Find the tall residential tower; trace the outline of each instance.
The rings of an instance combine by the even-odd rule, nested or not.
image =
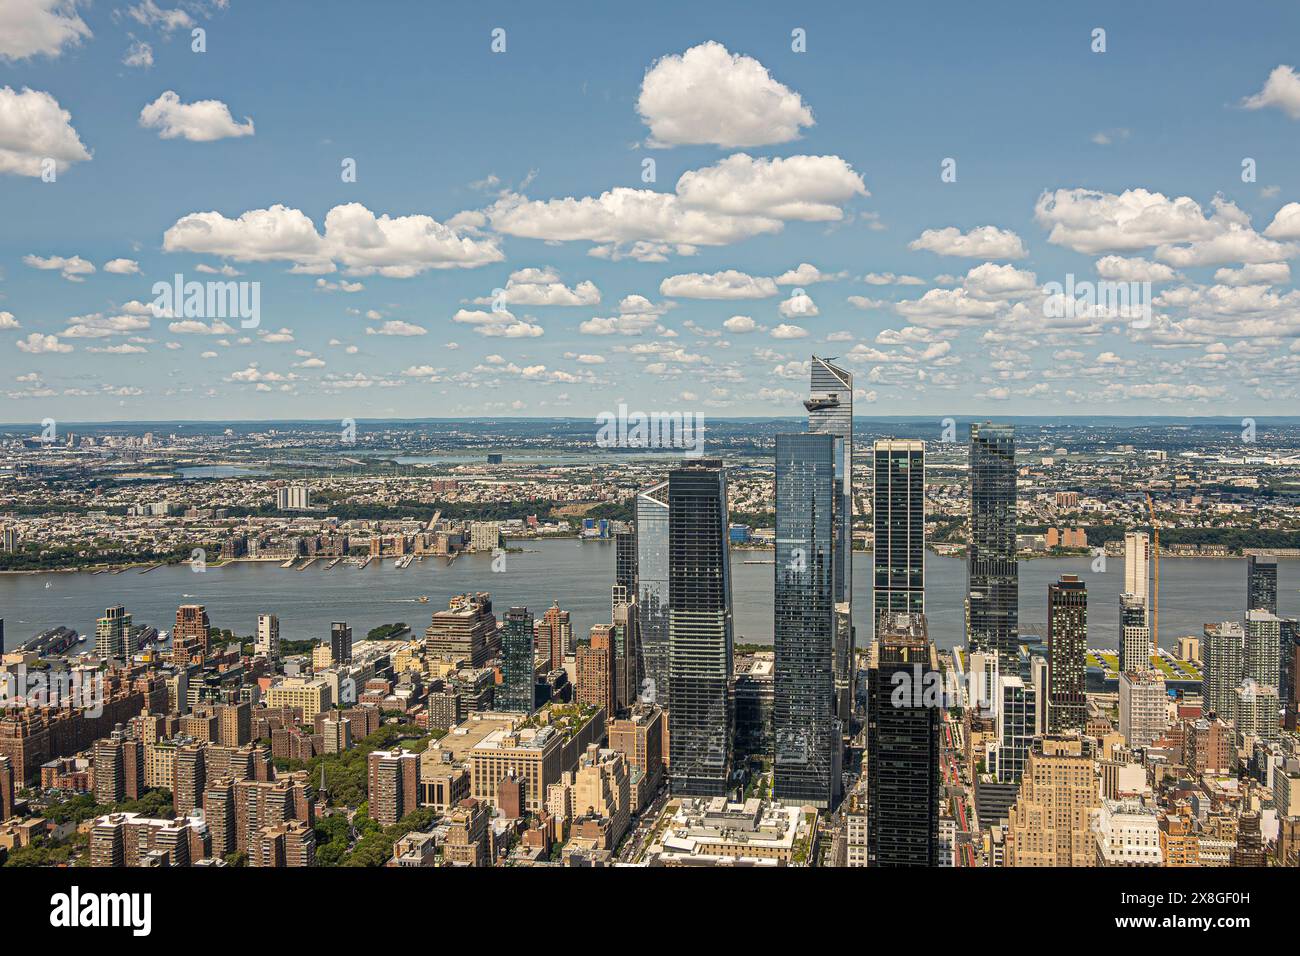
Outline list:
[[[1016,501],[1015,439],[1013,426],[988,423],[972,423],[970,427],[970,539],[968,551],[968,646],[971,651],[995,652],[1005,665],[1018,656],[1018,577],[1016,543],[1017,518]]]
[[[1048,586],[1048,677],[1049,691],[1048,712],[1050,733],[1084,731],[1086,720],[1087,587],[1077,575],[1064,574],[1057,583]]]
[[[873,508],[874,542],[873,563],[874,581],[873,628],[883,613],[924,614],[925,509],[924,488],[924,442],[915,440],[881,439],[874,443]]]

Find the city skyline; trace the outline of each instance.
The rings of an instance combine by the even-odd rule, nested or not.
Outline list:
[[[459,888],[471,869],[552,871],[546,880],[763,872],[887,868],[881,899],[928,895],[975,914],[1051,887],[1081,906],[1076,928],[1233,928],[1294,923],[1263,870],[1300,868],[1300,287],[1300,177],[1291,158],[1300,113],[1299,6],[1246,0],[1229,14],[1171,4],[838,9],[837,5],[454,9],[418,1],[0,0],[0,418],[0,559],[0,870],[25,869],[13,911],[64,926],[180,937],[208,917],[177,870],[254,869],[235,879],[343,886],[366,869],[440,869],[439,884]],[[339,906],[325,919],[277,920],[276,937],[302,944],[352,916]],[[915,868],[994,870],[943,896]],[[1061,922],[1061,906],[1037,907],[1025,928]]]
[[[0,200],[24,226],[0,238],[0,391],[27,420],[141,420],[158,407],[192,420],[593,415],[622,403],[732,417],[768,416],[800,398],[810,353],[838,355],[855,377],[858,413],[950,416],[955,408],[998,420],[1029,412],[1249,415],[1296,410],[1298,306],[1287,263],[1300,251],[1300,186],[1287,159],[1300,90],[1288,41],[1300,13],[1261,2],[1229,22],[1100,3],[1087,11],[1035,10],[1014,24],[957,7],[936,18],[902,8],[883,23],[865,11],[755,9],[741,23],[725,11],[655,11],[627,30],[623,12],[591,11],[581,20],[473,12],[448,23],[435,9],[407,9],[401,32],[383,17],[357,25],[344,4],[320,3],[307,23],[288,6],[201,2],[71,5],[49,0],[6,0],[0,10],[19,27],[0,40]],[[178,274],[184,281],[258,283],[258,325],[204,315],[153,315],[153,303]],[[1097,282],[1151,282],[1149,318],[1132,302],[1059,316],[1062,290]],[[334,56],[359,62],[382,42],[385,75],[365,80],[328,65],[329,83],[298,83]],[[1026,136],[1026,117],[1061,119],[1052,136]],[[1150,84],[1152,68],[1177,82]],[[558,65],[555,50],[583,50]]]

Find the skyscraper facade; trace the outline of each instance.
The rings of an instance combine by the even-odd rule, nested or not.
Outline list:
[[[258,615],[255,648],[255,652],[260,656],[264,656],[271,660],[278,660],[280,656],[280,633],[278,615],[264,613]]]
[[[498,645],[497,622],[493,613],[490,593],[481,592],[452,596],[446,610],[434,611],[430,625],[425,632],[426,652],[433,658],[449,663],[465,659],[475,668],[484,666]]]
[[[1031,750],[1017,799],[1009,814],[1004,865],[1015,867],[1036,867],[1093,866],[1095,861],[1095,836],[1089,828],[1091,813],[1101,805],[1092,738],[1080,736],[1049,736],[1037,738]]]
[[[615,691],[614,626],[606,624],[591,626],[589,641],[578,646],[575,655],[576,685],[575,692],[577,703],[604,708],[606,719],[610,720],[615,712]]]
[[[732,767],[734,707],[731,678],[733,647],[726,477],[720,461],[702,459],[670,473],[668,481],[668,562],[669,724],[671,780],[673,792],[690,795],[718,796],[726,794]]]
[[[1247,600],[1246,611],[1261,609],[1275,615],[1278,613],[1277,594],[1277,563],[1275,555],[1247,555]]]
[[[553,671],[564,668],[564,659],[573,652],[573,638],[570,612],[561,609],[557,600],[543,615],[542,619],[535,624],[536,646],[549,661],[549,669]]]
[[[615,708],[611,715],[621,714],[633,705],[638,697],[641,678],[639,667],[639,623],[637,607],[633,595],[622,585],[616,583],[611,590],[611,619],[614,631],[613,653],[616,673],[614,698]]]
[[[128,658],[138,649],[134,646],[131,616],[121,604],[106,609],[104,616],[97,620],[96,633],[96,654],[101,657]]]
[[[924,442],[915,440],[880,439],[874,443],[873,506],[874,544],[873,561],[874,584],[873,625],[883,613],[924,613],[925,508],[924,491]]]
[[[842,457],[843,439],[830,434],[781,434],[776,438],[775,501],[776,516],[774,610],[774,798],[826,808],[833,802],[837,776],[838,728],[835,715],[835,602],[837,502],[836,463]]]
[[[350,662],[352,658],[352,649],[353,639],[352,628],[344,622],[332,622],[330,638],[331,660],[336,665]]]
[[[1048,641],[1049,728],[1052,733],[1084,730],[1086,722],[1086,698],[1087,588],[1077,575],[1066,574],[1056,583],[1049,585],[1048,610]]]
[[[1286,724],[1289,729],[1294,729],[1296,722],[1297,681],[1300,676],[1297,672],[1297,653],[1300,649],[1300,620],[1293,618],[1282,618],[1279,622],[1279,656],[1280,662],[1279,699],[1286,712]]]
[[[828,434],[842,439],[837,451],[834,494],[836,498],[834,600],[839,606],[834,656],[837,717],[847,724],[852,708],[856,668],[854,648],[855,634],[852,618],[852,530],[853,496],[852,466],[853,446],[853,379],[851,373],[814,354],[811,360],[810,395],[804,404],[808,412],[808,431],[817,434]]]
[[[1119,670],[1140,672],[1149,670],[1151,666],[1152,646],[1151,634],[1145,602],[1139,597],[1130,593],[1123,593],[1120,599],[1120,623]]]
[[[1035,687],[1018,675],[1008,674],[998,676],[997,687],[998,692],[997,741],[992,753],[993,761],[992,771],[999,783],[1015,783],[1020,781],[1032,742],[1040,729],[1037,724],[1038,705]]]
[[[970,427],[970,538],[968,552],[968,646],[971,651],[992,651],[1008,663],[1016,658],[1018,644],[1018,580],[1016,552],[1017,511],[1016,502],[1015,440],[1013,426],[974,422]]]
[[[669,694],[669,651],[668,630],[669,600],[669,527],[668,482],[664,481],[643,490],[637,496],[635,506],[636,530],[636,600],[638,619],[638,670],[642,676],[637,695],[663,707],[667,706]]]
[[[1149,576],[1150,560],[1150,540],[1147,532],[1127,531],[1124,540],[1125,556],[1123,593],[1130,595],[1145,608],[1149,608],[1150,602]]]
[[[1242,680],[1245,635],[1243,626],[1234,620],[1220,623],[1205,625],[1201,644],[1202,662],[1202,709],[1206,715],[1214,714],[1226,721],[1233,720],[1235,715],[1235,692]]]
[[[526,607],[512,607],[506,612],[501,644],[501,683],[496,689],[496,710],[532,714],[535,701],[534,618]]]
[[[172,660],[188,663],[193,656],[205,657],[208,650],[210,622],[204,605],[191,604],[178,606],[172,637]]]
[[[1243,648],[1243,677],[1259,684],[1276,688],[1280,685],[1281,621],[1272,613],[1263,609],[1254,609],[1247,612],[1245,626],[1245,638]]]
[[[615,551],[615,585],[623,587],[628,594],[634,595],[636,591],[637,548],[635,530],[618,532],[614,533]]]
[[[939,740],[942,708],[925,699],[924,686],[938,677],[937,657],[923,614],[886,614],[877,620],[868,673],[867,746],[868,802],[868,859],[871,866],[935,866],[938,861],[938,809],[940,789]]]

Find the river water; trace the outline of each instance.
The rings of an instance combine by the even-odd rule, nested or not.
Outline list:
[[[92,637],[96,620],[108,605],[123,603],[136,621],[171,630],[179,603],[204,603],[213,625],[251,636],[259,611],[279,614],[283,640],[326,639],[332,620],[350,623],[358,640],[379,624],[403,621],[419,632],[451,595],[470,590],[490,590],[499,619],[508,606],[523,604],[539,615],[555,600],[571,612],[575,633],[584,635],[592,625],[610,621],[609,593],[614,567],[613,542],[561,540],[519,542],[525,553],[508,553],[503,571],[493,572],[491,556],[464,554],[451,564],[433,556],[399,571],[390,560],[360,569],[341,564],[328,571],[320,561],[305,570],[283,569],[276,563],[238,563],[197,573],[185,565],[111,574],[68,573],[0,574],[0,618],[5,619],[5,647],[12,647],[44,629],[64,624]],[[1180,635],[1200,636],[1205,622],[1239,619],[1245,614],[1245,559],[1167,559],[1161,562],[1160,642],[1169,648]],[[1091,558],[1039,558],[1020,563],[1020,620],[1025,623],[1045,622],[1047,587],[1063,573],[1081,574],[1089,589],[1089,641],[1092,646],[1113,648],[1117,645],[1118,601],[1123,581],[1123,560],[1110,559],[1105,573],[1091,572]],[[733,552],[733,596],[737,642],[771,643],[773,568],[770,563],[771,551]],[[927,554],[927,609],[931,635],[941,649],[963,642],[964,559]],[[855,612],[859,634],[869,633],[870,554],[855,554]],[[1282,616],[1299,614],[1300,562],[1279,561],[1279,597]]]

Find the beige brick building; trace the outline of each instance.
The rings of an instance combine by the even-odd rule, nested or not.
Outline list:
[[[1092,866],[1095,861],[1094,837],[1090,830],[1090,812],[1100,806],[1100,790],[1091,743],[1087,738],[1071,735],[1045,737],[1036,742],[1029,755],[1018,797],[1009,814],[1004,866]]]

